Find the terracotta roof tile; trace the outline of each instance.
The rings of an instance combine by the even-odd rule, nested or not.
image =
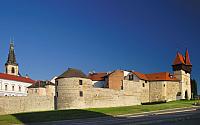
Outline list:
[[[181,56],[183,55],[178,52],[175,59],[173,63],[173,65],[181,64],[185,64],[185,61],[183,60],[185,60],[183,56]]]
[[[148,79],[145,74],[143,74],[139,72],[133,72],[137,77],[143,80],[148,80]]]
[[[173,65],[183,64],[188,65],[192,65],[190,61],[189,52],[188,54],[188,49],[186,49],[185,57],[181,54],[178,52],[175,59],[174,60]]]
[[[188,49],[186,50],[185,59],[185,64],[188,65],[192,65],[190,61],[190,59]]]
[[[174,77],[174,75],[169,74],[171,73],[166,72],[154,73],[148,74],[144,74],[137,72],[133,72],[137,77],[143,80],[154,81],[178,81],[178,79]]]
[[[178,79],[174,77],[174,75],[169,74],[171,73],[165,72],[161,72],[159,73],[145,74],[149,81],[178,81]]]
[[[108,74],[107,73],[101,72],[99,73],[90,73],[88,77],[90,79],[93,81],[104,81],[104,77]]]
[[[3,73],[0,73],[0,79],[3,79],[17,81],[22,82],[31,83],[31,84],[35,83],[35,81],[29,78],[19,76],[11,75]]]

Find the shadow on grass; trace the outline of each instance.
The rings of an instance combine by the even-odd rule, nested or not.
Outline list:
[[[29,123],[40,122],[55,121],[64,120],[79,119],[90,118],[101,117],[110,116],[102,113],[91,111],[84,110],[78,109],[72,109],[70,110],[60,110],[50,111],[38,112],[24,113],[12,114],[12,116],[13,116],[22,123]],[[12,121],[11,123],[13,123]]]

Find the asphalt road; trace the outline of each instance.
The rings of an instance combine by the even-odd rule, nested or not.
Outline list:
[[[195,125],[199,125],[200,123],[200,109],[198,108],[190,108],[188,109],[183,109],[185,110],[179,109],[181,110],[162,111],[150,113],[141,114],[137,115],[132,115],[113,117],[106,117],[92,118],[84,119],[68,120],[51,122],[39,123],[35,123],[38,125],[38,124],[41,125],[161,125],[159,124],[166,125],[191,125],[189,124]]]

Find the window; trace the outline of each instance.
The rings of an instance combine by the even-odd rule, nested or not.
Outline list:
[[[79,85],[82,85],[83,83],[83,81],[81,80],[79,80]]]
[[[79,93],[80,97],[83,97],[83,91],[80,91]]]
[[[147,80],[145,80],[145,83],[147,83]]]
[[[175,96],[181,96],[181,92],[177,92],[177,95]]]
[[[145,84],[143,82],[142,86],[145,87]]]
[[[133,75],[129,75],[129,80],[133,80]]]
[[[9,85],[5,85],[5,90],[9,89],[6,87]]]
[[[37,93],[37,89],[35,89],[35,93]]]
[[[165,83],[163,86],[165,87]]]
[[[123,90],[123,81],[122,79],[121,90]]]
[[[15,68],[13,66],[11,72],[14,73],[15,73]]]
[[[19,86],[19,90],[21,93],[21,86]]]
[[[56,92],[56,97],[58,97],[58,92]]]
[[[14,84],[12,87],[12,91],[14,91]]]

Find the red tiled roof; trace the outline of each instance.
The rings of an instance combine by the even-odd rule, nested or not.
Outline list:
[[[182,56],[183,55],[178,52],[175,59],[173,63],[173,65],[181,64],[185,64],[184,57]]]
[[[145,74],[143,74],[139,72],[133,72],[137,77],[144,80],[148,80],[148,79]]]
[[[30,84],[35,83],[35,81],[29,78],[19,76],[11,75],[3,73],[0,73],[0,79],[3,79],[17,81],[21,82],[32,83]]]
[[[93,81],[103,81],[105,76],[108,74],[106,73],[102,73],[104,72],[100,73],[90,73],[88,77],[90,79]]]
[[[133,72],[137,77],[143,80],[154,81],[178,81],[178,79],[169,73],[167,72],[154,73],[150,74],[144,74],[137,72]]]
[[[188,49],[186,51],[185,57],[185,61],[186,65],[192,65],[190,61],[190,59]]]
[[[178,52],[175,59],[174,60],[173,65],[183,64],[188,65],[192,65],[190,61],[189,52],[188,54],[188,50],[187,48],[185,55],[185,57],[181,54]]]
[[[169,73],[167,72],[161,72],[159,73],[145,74],[149,81],[163,81],[161,80],[168,81],[178,81],[178,79]]]

